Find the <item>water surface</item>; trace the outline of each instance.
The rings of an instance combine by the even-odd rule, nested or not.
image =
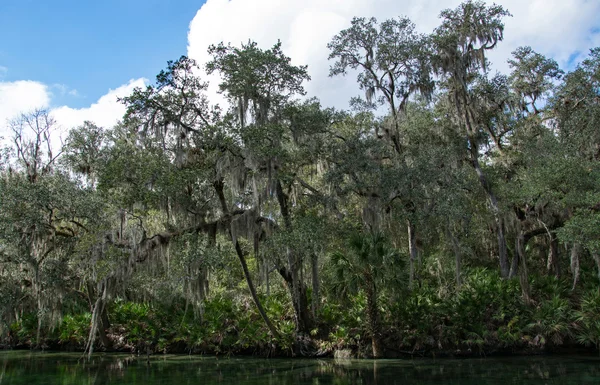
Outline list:
[[[221,384],[326,385],[330,384],[343,385],[390,385],[399,384],[440,385],[543,384],[547,385],[600,384],[600,357],[523,357],[450,360],[357,360],[337,361],[333,360],[221,358],[177,355],[152,356],[149,361],[144,357],[119,354],[97,354],[90,360],[81,359],[80,354],[17,352],[0,352],[0,384],[41,384],[84,385],[117,384],[164,385],[197,384],[208,385]]]

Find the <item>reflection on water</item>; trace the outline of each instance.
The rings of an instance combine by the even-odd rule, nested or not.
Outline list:
[[[516,357],[496,359],[441,360],[367,360],[359,361],[259,359],[235,358],[228,359],[206,358],[195,356],[153,356],[148,364],[146,357],[110,354],[98,354],[88,361],[75,354],[15,352],[0,352],[0,385],[11,384],[79,384],[141,384],[145,385],[194,384],[271,384],[275,385],[302,384],[321,385],[334,384],[338,385],[439,384],[449,385],[530,384],[600,384],[600,358],[590,357]]]

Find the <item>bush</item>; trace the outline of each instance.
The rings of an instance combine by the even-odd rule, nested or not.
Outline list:
[[[75,315],[65,315],[62,319],[61,324],[58,330],[59,342],[63,344],[84,345],[86,342],[89,335],[91,320],[91,313],[86,313]]]
[[[570,326],[572,322],[571,306],[568,300],[560,297],[557,293],[551,299],[540,302],[534,312],[533,322],[528,325],[527,330],[531,332],[535,336],[532,342],[535,345],[544,346],[548,341],[555,345],[559,345],[563,344],[564,340],[571,336]]]
[[[575,311],[574,314],[576,323],[575,332],[576,341],[581,344],[589,346],[592,345],[596,347],[596,349],[600,349],[600,289],[595,289],[584,293],[581,298],[579,310]]]

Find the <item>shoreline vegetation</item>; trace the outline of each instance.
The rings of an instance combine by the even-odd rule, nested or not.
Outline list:
[[[0,346],[6,348],[131,352],[142,354],[187,353],[273,357],[354,357],[477,356],[563,352],[599,352],[600,340],[600,47],[594,48],[569,72],[529,47],[518,47],[508,59],[510,74],[492,73],[486,55],[503,41],[506,9],[478,1],[467,1],[440,14],[439,26],[429,34],[419,34],[410,19],[399,17],[383,21],[357,17],[329,42],[330,76],[354,76],[364,95],[352,98],[349,111],[324,108],[303,86],[311,80],[306,66],[294,66],[278,41],[268,50],[251,41],[236,47],[222,42],[207,49],[212,59],[202,68],[185,56],[169,63],[152,84],[122,99],[128,111],[115,127],[97,127],[92,121],[71,129],[63,142],[49,111],[32,111],[10,122],[12,144],[0,150]],[[217,106],[210,101],[204,73],[219,75],[219,88],[230,106]]]
[[[380,337],[384,347],[382,358],[437,357],[479,357],[496,355],[583,354],[598,354],[598,347],[588,342],[586,323],[596,322],[600,309],[600,292],[597,288],[586,292],[570,292],[568,281],[545,276],[531,281],[537,302],[533,306],[524,304],[518,293],[520,289],[517,282],[500,279],[494,271],[480,269],[468,273],[460,292],[441,297],[430,288],[420,287],[407,294],[402,304],[381,309],[383,330]],[[298,336],[293,329],[293,318],[285,291],[263,298],[265,306],[281,333],[280,341],[273,339],[248,297],[221,293],[206,301],[201,321],[185,311],[185,302],[164,306],[117,300],[107,309],[111,325],[105,332],[107,345],[100,344],[94,351],[144,354],[204,354],[221,356],[302,357],[372,358],[371,342],[362,316],[366,302],[365,296],[360,294],[344,303],[322,307],[320,313],[321,324],[315,327],[310,336]],[[75,315],[64,315],[60,324],[44,335],[39,343],[35,341],[37,321],[31,315],[12,325],[9,333],[3,336],[2,349],[32,349],[58,351],[84,352],[89,334],[91,313],[85,312]]]

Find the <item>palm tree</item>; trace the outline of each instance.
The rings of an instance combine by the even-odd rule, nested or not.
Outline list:
[[[398,279],[399,267],[401,260],[397,251],[390,246],[385,236],[380,233],[373,233],[357,232],[350,236],[346,252],[339,251],[333,254],[332,262],[337,279],[336,286],[343,289],[344,293],[363,291],[367,300],[367,330],[371,338],[372,346],[372,353],[374,358],[383,358],[383,347],[381,341],[381,329],[378,302],[378,288],[393,282],[397,283],[403,281]]]

